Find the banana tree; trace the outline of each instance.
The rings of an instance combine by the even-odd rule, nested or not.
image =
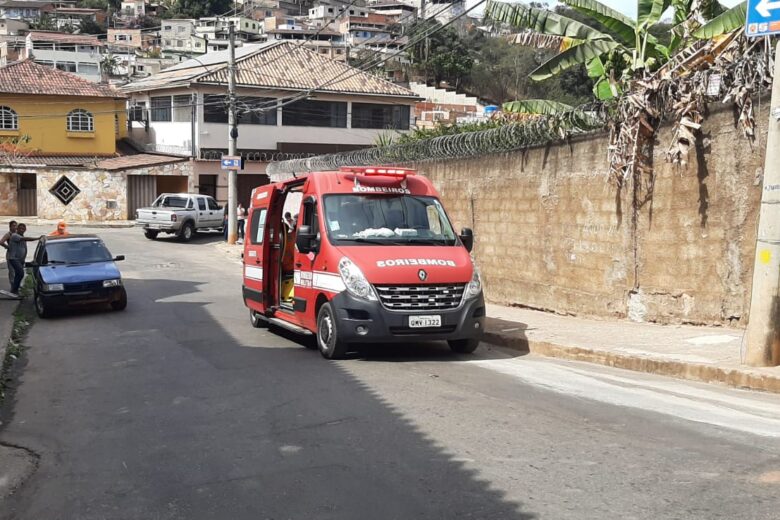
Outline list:
[[[690,20],[692,16],[706,20],[720,15],[725,11],[716,0],[637,0],[637,20],[633,19],[595,0],[560,0],[563,4],[598,23],[599,29],[547,9],[489,0],[484,13],[486,21],[504,23],[547,38],[551,36],[561,38],[560,52],[531,72],[530,76],[533,80],[541,81],[576,65],[585,65],[589,75],[595,80],[594,95],[601,100],[607,100],[622,94],[628,81],[655,70],[667,61],[683,42],[687,32],[676,26],[670,45],[663,45],[651,33],[651,29],[660,22],[662,16],[671,8],[673,12],[673,19],[677,25]]]

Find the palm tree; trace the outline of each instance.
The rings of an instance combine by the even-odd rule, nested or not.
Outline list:
[[[628,81],[655,71],[681,48],[688,36],[710,37],[735,30],[744,24],[744,3],[727,11],[715,0],[637,0],[637,20],[633,19],[595,0],[560,0],[563,4],[592,20],[598,28],[546,9],[518,4],[489,0],[484,13],[485,20],[503,23],[525,30],[524,43],[533,45],[535,37],[549,46],[550,37],[559,39],[559,52],[529,74],[533,80],[541,81],[574,66],[585,65],[590,76],[595,79],[594,94],[599,100],[607,100],[619,95],[625,90]],[[663,44],[650,32],[670,7],[672,11],[674,27],[669,45]],[[740,6],[743,10],[742,19],[738,16]]]

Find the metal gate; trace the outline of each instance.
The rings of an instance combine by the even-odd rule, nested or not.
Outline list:
[[[154,201],[157,196],[156,177],[149,175],[127,175],[127,218],[133,221],[136,217],[136,209],[148,206]]]
[[[23,173],[19,175],[17,194],[18,206],[18,216],[37,216],[37,180],[35,174]]]

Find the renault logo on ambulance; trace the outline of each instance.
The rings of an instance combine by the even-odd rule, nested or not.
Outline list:
[[[421,281],[425,281],[427,278],[427,274],[425,270],[421,269],[418,272],[418,277]]]

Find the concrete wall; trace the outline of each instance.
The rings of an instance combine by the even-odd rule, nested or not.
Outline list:
[[[654,154],[655,180],[650,199],[645,203],[646,189],[640,191],[635,215],[633,189],[629,186],[619,190],[607,180],[607,136],[603,136],[522,152],[442,162],[419,163],[417,168],[432,179],[440,191],[447,210],[458,227],[473,227],[476,235],[475,255],[483,273],[488,301],[548,310],[560,313],[601,317],[626,317],[650,322],[743,325],[747,322],[764,151],[759,144],[746,141],[735,127],[732,112],[711,113],[703,129],[711,147],[691,149],[688,166],[679,167],[665,161],[664,153],[671,138],[670,129],[661,130]],[[759,115],[761,143],[766,137],[766,113]]]

